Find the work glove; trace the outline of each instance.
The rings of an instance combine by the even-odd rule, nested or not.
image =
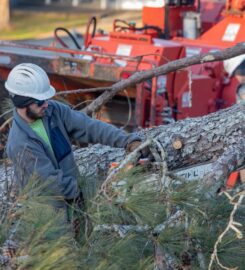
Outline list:
[[[136,149],[141,145],[142,141],[133,141],[129,143],[128,143],[126,147],[126,154],[128,154],[132,152]],[[140,158],[149,158],[151,153],[150,148],[147,146],[145,147],[144,148],[140,150]]]

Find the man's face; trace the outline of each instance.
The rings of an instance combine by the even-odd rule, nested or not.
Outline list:
[[[239,83],[244,84],[245,84],[245,75],[236,75],[236,77],[239,82]]]
[[[245,101],[245,92],[243,92],[239,95],[241,99],[241,100]]]
[[[245,84],[240,84],[237,89],[237,99],[238,103],[241,103],[241,101],[244,105],[245,101]]]
[[[34,121],[39,119],[43,117],[45,113],[45,111],[48,106],[48,102],[46,101],[40,106],[39,106],[35,103],[33,103],[28,106],[27,105],[26,111],[26,115],[30,120],[34,120]]]

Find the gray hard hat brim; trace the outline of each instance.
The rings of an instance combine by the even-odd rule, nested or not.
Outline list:
[[[38,95],[36,94],[34,98],[40,100],[46,100],[51,98],[55,96],[56,92],[56,91],[54,87],[50,85],[50,87],[48,91],[43,94]]]
[[[23,95],[21,96],[29,97],[39,100],[46,100],[52,98],[56,93],[56,91],[54,87],[50,85],[50,86],[49,90],[44,93],[38,95],[38,94],[33,95],[29,94],[27,95]],[[7,81],[5,84],[5,88],[11,93],[15,95],[18,95],[18,93],[15,93],[17,92],[13,90],[8,86]]]

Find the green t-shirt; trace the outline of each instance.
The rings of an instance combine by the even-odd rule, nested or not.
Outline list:
[[[34,122],[29,124],[33,131],[40,137],[41,137],[50,148],[53,152],[52,146],[50,141],[46,130],[43,124],[43,123],[42,119],[39,119]]]

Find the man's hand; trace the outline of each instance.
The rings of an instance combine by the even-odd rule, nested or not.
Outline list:
[[[142,141],[134,141],[130,143],[126,146],[126,153],[128,154],[132,152],[136,149],[141,145]],[[144,148],[140,150],[141,156],[141,158],[148,158],[150,156],[151,152],[148,146],[144,147]]]

